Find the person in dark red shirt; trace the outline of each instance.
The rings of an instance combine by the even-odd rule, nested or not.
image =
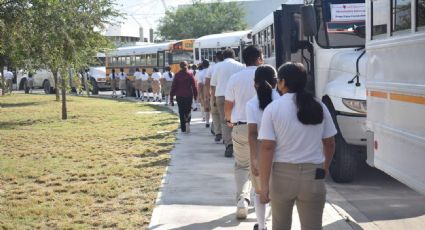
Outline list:
[[[194,77],[192,73],[188,72],[188,63],[185,61],[180,63],[181,70],[176,74],[171,87],[170,97],[171,105],[174,105],[173,98],[175,95],[177,101],[179,113],[181,127],[181,131],[188,133],[190,132],[191,108],[192,104],[192,99],[196,100],[198,95],[197,94],[197,90]]]

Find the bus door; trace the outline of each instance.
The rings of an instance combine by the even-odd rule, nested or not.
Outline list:
[[[157,54],[157,65],[160,71],[163,72],[164,68],[166,65],[166,51],[158,51]]]

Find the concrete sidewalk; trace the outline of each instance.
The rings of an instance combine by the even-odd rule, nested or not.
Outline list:
[[[239,222],[235,217],[235,185],[233,173],[233,158],[224,158],[224,145],[214,143],[213,137],[202,121],[200,112],[194,112],[190,134],[183,134],[179,132],[177,136],[177,142],[174,149],[171,153],[171,161],[163,181],[163,185],[158,196],[157,203],[153,213],[149,229],[155,230],[184,229],[202,230],[215,229],[252,229],[256,221],[254,209],[250,207],[248,219]],[[323,221],[324,229],[330,230],[359,229],[355,223],[345,221],[344,214],[328,201],[325,208]],[[296,210],[294,210],[293,221],[293,229],[300,229],[299,221]],[[335,193],[328,189],[328,197]],[[271,224],[269,220],[268,225],[271,230]],[[172,109],[177,110],[177,105]]]

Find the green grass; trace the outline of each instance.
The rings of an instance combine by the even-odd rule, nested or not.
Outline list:
[[[162,177],[169,159],[168,154],[172,148],[175,140],[174,132],[177,127],[177,118],[164,108],[151,105],[121,101],[80,97],[68,97],[68,120],[64,121],[60,119],[61,104],[54,101],[54,95],[15,95],[0,97],[0,229],[87,229],[94,228],[139,229],[147,228]],[[163,113],[152,114],[147,111],[159,110]]]

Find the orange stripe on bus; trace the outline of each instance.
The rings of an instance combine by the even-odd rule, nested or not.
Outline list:
[[[425,105],[425,97],[421,96],[416,96],[408,95],[397,93],[391,93],[390,95],[390,99],[404,102],[412,103]]]
[[[388,93],[384,92],[376,91],[369,91],[369,96],[380,98],[385,98],[385,100],[388,96]]]

